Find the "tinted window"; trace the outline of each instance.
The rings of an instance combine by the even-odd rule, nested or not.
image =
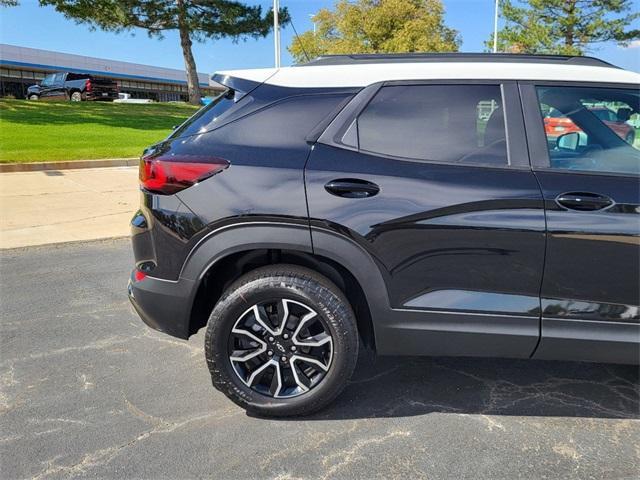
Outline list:
[[[68,73],[67,76],[66,80],[69,81],[76,80],[93,78],[89,75],[85,74],[72,73]]]
[[[640,139],[636,134],[640,125],[640,92],[636,89],[619,89],[579,87],[538,87],[537,90],[550,159],[551,168],[604,172],[633,173],[640,173]]]
[[[298,169],[303,167],[309,151],[309,144],[304,140],[317,124],[333,113],[338,105],[345,100],[346,94],[321,94],[317,95],[298,95],[286,98],[257,111],[248,114],[239,119],[198,137],[195,141],[185,143],[183,148],[193,148],[187,152],[197,155],[206,150],[212,155],[227,159],[232,163],[251,164],[261,164]],[[287,189],[290,178],[284,173],[280,187]],[[298,180],[297,173],[291,174]]]
[[[508,164],[501,93],[498,85],[414,85],[382,87],[358,118],[359,148],[364,151],[419,160],[472,164],[503,165]]]
[[[236,93],[230,89],[222,93],[207,105],[199,110],[176,130],[169,138],[174,138],[180,136],[184,136],[196,134],[211,130],[217,127],[227,112],[236,105]]]

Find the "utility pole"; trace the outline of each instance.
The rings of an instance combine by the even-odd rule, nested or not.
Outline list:
[[[275,63],[275,67],[279,69],[281,65],[280,42],[280,38],[279,15],[279,0],[273,0],[273,7],[274,29],[274,45]]]
[[[498,49],[498,28],[499,6],[499,0],[495,0],[494,22],[494,28],[493,49],[493,53],[497,53]]]

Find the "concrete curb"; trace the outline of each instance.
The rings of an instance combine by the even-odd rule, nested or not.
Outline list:
[[[138,166],[139,158],[120,158],[118,159],[77,160],[69,161],[48,162],[26,163],[0,163],[0,173],[17,172],[27,172],[53,170],[96,168],[130,166]]]

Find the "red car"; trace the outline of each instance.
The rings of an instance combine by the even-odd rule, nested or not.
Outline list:
[[[633,144],[635,137],[635,132],[633,127],[625,122],[627,121],[620,119],[625,117],[605,107],[593,107],[588,109],[618,135],[630,144]],[[556,137],[566,133],[583,131],[570,119],[566,117],[560,112],[554,109],[544,118],[545,132],[548,137]]]

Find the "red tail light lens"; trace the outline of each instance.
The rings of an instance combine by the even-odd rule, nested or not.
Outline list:
[[[139,282],[145,279],[147,275],[143,272],[137,269],[134,272],[134,278],[136,282]]]
[[[91,80],[87,80],[85,86],[85,90],[87,91],[91,91],[92,87]]]
[[[229,162],[225,160],[211,157],[194,157],[188,156],[182,157],[176,156],[166,157],[161,156],[157,157],[143,157],[140,162],[139,173],[141,185],[145,190],[155,193],[169,195],[174,194],[195,184],[220,172],[229,166]]]

